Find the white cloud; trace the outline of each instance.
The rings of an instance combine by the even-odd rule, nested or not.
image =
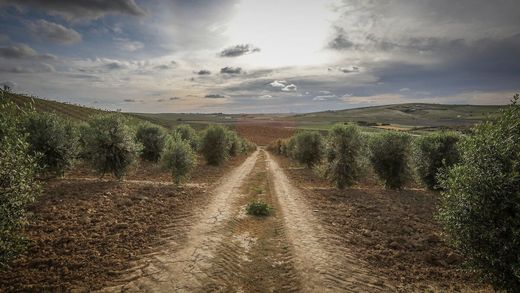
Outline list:
[[[282,88],[281,90],[285,92],[293,92],[297,91],[297,86],[293,84],[288,84],[288,85]]]

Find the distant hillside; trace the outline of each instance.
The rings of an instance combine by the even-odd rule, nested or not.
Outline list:
[[[26,106],[32,103],[34,107],[37,111],[48,112],[54,112],[61,115],[77,120],[85,121],[90,115],[105,112],[102,110],[100,110],[83,106],[66,103],[55,101],[32,97],[27,96],[19,94],[11,93],[6,93],[6,98],[21,106],[25,105]]]
[[[86,121],[91,115],[96,114],[109,112],[109,111],[92,108],[80,105],[61,102],[39,98],[13,93],[5,93],[5,97],[18,105],[23,106],[33,105],[36,111],[43,112],[54,112],[60,115],[79,121]],[[122,113],[128,116],[136,123],[147,120],[153,123],[158,122],[151,119],[147,119],[143,117],[139,117],[131,113]]]
[[[291,127],[324,130],[329,128],[336,123],[354,122],[369,129],[384,128],[394,128],[406,130],[434,128],[464,128],[494,117],[502,106],[453,105],[414,103],[368,107],[361,108],[290,115],[286,114],[228,114],[218,113],[208,114],[186,113],[159,113],[155,114],[141,113],[123,113],[136,122],[145,120],[169,128],[179,124],[187,123],[198,129],[204,128],[207,124],[214,123],[233,125],[237,123],[261,124],[282,122],[283,126],[290,122]],[[103,110],[67,103],[38,98],[29,97],[22,94],[8,93],[7,98],[20,105],[32,103],[38,111],[54,112],[81,121],[87,120],[90,115],[104,112]]]
[[[351,109],[332,111],[328,111],[294,115],[287,118],[288,119],[299,122],[299,124],[331,124],[339,122],[356,122],[360,124],[387,124],[420,127],[450,127],[469,126],[490,118],[496,115],[499,110],[502,106],[455,105],[412,103],[407,104],[403,104],[379,106]]]

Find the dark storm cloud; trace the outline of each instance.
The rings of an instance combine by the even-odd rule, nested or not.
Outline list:
[[[117,61],[112,61],[114,62],[110,62],[104,65],[103,65],[106,69],[111,70],[117,70],[126,69],[128,67],[127,65]]]
[[[214,99],[220,99],[227,98],[227,96],[219,94],[209,94],[205,96],[205,98]]]
[[[36,7],[44,10],[50,13],[59,15],[69,20],[82,19],[97,19],[107,14],[118,13],[136,16],[141,16],[145,15],[145,11],[136,4],[134,0],[112,0],[108,1],[102,0],[26,0],[22,1],[14,0],[0,0],[0,5],[5,4],[11,4],[16,6],[20,6],[32,8]]]
[[[171,61],[171,62],[167,64],[163,64],[155,66],[154,65],[154,69],[159,70],[166,70],[174,68],[177,66],[177,62],[173,61]]]
[[[8,47],[0,47],[0,57],[8,59],[22,59],[45,60],[54,60],[58,58],[51,54],[40,54],[32,48],[27,45],[23,44],[19,44]]]
[[[348,38],[344,29],[340,27],[335,27],[336,36],[329,42],[328,47],[332,49],[339,50],[345,50],[350,49],[354,47],[354,43],[348,39]]]
[[[438,64],[422,65],[399,62],[389,62],[379,65],[374,65],[371,71],[380,81],[388,84],[403,85],[402,88],[420,88],[435,92],[443,91],[447,92],[459,90],[480,90],[517,89],[520,78],[520,59],[517,54],[520,50],[520,34],[499,40],[493,39],[483,39],[473,42],[457,42],[437,43],[432,48],[432,53],[439,58]]]
[[[59,24],[51,22],[44,20],[40,20],[36,21],[27,23],[27,27],[31,34],[36,37],[45,40],[58,43],[65,44],[70,44],[80,42],[82,39],[81,34],[73,29],[67,28]]]
[[[252,53],[261,51],[259,50],[261,49],[253,46],[254,45],[248,44],[239,44],[225,49],[220,52],[220,57],[238,57],[243,55]]]
[[[229,75],[241,74],[242,72],[242,68],[240,67],[223,67],[225,68],[221,68],[220,71],[221,74],[231,74]]]
[[[200,70],[196,72],[195,73],[199,75],[210,75],[211,73],[211,71],[203,69],[201,70]]]

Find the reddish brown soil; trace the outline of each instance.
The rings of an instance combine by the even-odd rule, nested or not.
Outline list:
[[[131,261],[161,245],[165,237],[181,237],[182,235],[166,235],[173,222],[177,221],[182,224],[194,211],[195,207],[205,206],[207,199],[207,187],[196,186],[177,188],[172,185],[147,183],[61,179],[46,182],[43,195],[29,208],[32,215],[27,229],[28,249],[14,261],[8,269],[0,273],[0,291],[17,292],[24,291],[37,292],[48,291],[55,292],[75,290],[79,292],[100,288],[110,283],[121,270],[127,269]],[[225,173],[243,161],[245,156],[229,160],[221,167],[200,166],[194,173],[195,182],[207,184],[213,183]],[[150,168],[141,168],[139,173],[132,174],[136,178],[149,172]],[[149,174],[150,178],[157,180],[162,178]],[[85,175],[86,170],[76,172]]]
[[[275,121],[241,120],[236,123],[235,128],[238,133],[242,136],[255,143],[258,145],[262,145],[264,146],[269,144],[275,140],[281,138],[288,138],[292,136],[294,132],[294,123],[287,121]]]
[[[328,231],[340,237],[342,243],[370,265],[370,269],[387,277],[401,292],[417,291],[422,292],[430,290],[438,292],[451,291],[488,291],[488,287],[478,284],[473,276],[461,271],[462,260],[448,244],[442,239],[441,230],[434,217],[438,200],[438,194],[419,189],[391,191],[375,185],[373,179],[367,180],[367,184],[341,191],[331,187],[327,181],[319,177],[311,170],[300,167],[285,157],[275,156],[291,180],[304,190],[305,195],[318,217]]]

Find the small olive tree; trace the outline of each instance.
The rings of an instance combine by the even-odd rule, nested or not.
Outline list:
[[[179,134],[181,138],[182,139],[188,141],[191,147],[194,151],[198,151],[199,148],[201,143],[200,140],[201,140],[199,136],[195,130],[189,125],[185,124],[183,124],[176,127],[175,126],[174,132]]]
[[[57,176],[63,176],[64,172],[72,166],[79,152],[79,132],[78,127],[69,120],[54,113],[44,112],[40,113],[34,113],[27,118],[25,124],[25,130],[28,134],[28,140],[30,147],[30,151],[35,154],[40,154],[38,163],[39,163],[41,171],[48,175]]]
[[[362,169],[361,157],[363,148],[363,139],[358,126],[351,124],[347,125],[337,125],[332,128],[328,135],[326,153],[326,176],[340,189],[353,185],[360,177]]]
[[[99,114],[92,117],[89,122],[89,127],[85,137],[87,150],[86,153],[91,163],[97,172],[99,172],[102,176],[107,173],[111,173],[120,181],[131,166],[136,163],[141,147],[136,141],[135,136],[135,132],[127,123],[127,119],[120,114],[109,113],[111,114]]]
[[[235,156],[240,153],[242,153],[243,149],[242,142],[236,132],[229,130],[226,131],[226,136],[228,147],[228,151],[229,155],[234,157]]]
[[[441,185],[445,190],[442,194],[442,198],[439,218],[453,245],[465,256],[470,267],[480,272],[483,278],[496,288],[510,292],[519,292],[520,284],[520,106],[518,102],[519,96],[515,95],[512,104],[504,110],[496,121],[484,123],[475,127],[472,135],[462,139],[460,144],[461,162],[453,166],[442,176]]]
[[[165,144],[166,134],[163,128],[157,125],[147,122],[146,122],[139,125],[137,129],[136,136],[138,142],[142,144],[143,147],[141,155],[142,158],[149,161],[156,162],[159,160]]]
[[[442,169],[450,167],[459,161],[460,156],[457,144],[460,138],[460,135],[454,132],[438,132],[422,136],[416,139],[414,143],[414,158],[417,175],[420,179],[429,189],[434,190],[439,189],[438,175],[442,170]]]
[[[410,166],[411,150],[411,137],[407,134],[394,131],[390,131],[375,135],[370,138],[369,146],[370,152],[369,159],[373,167],[375,172],[384,183],[387,188],[396,189],[402,188],[406,182],[410,180],[412,174]]]
[[[317,132],[308,131],[304,131],[299,133],[295,137],[293,155],[296,160],[298,160],[301,164],[305,164],[308,168],[312,168],[316,164],[320,162],[323,154],[322,150],[323,146],[322,136]]]
[[[197,158],[195,153],[187,140],[183,140],[178,134],[174,134],[167,139],[162,155],[162,159],[161,159],[163,167],[171,172],[172,178],[175,184],[178,185],[183,181],[195,167],[197,163]]]
[[[30,146],[26,140],[26,136],[21,130],[23,129],[22,120],[28,113],[20,109],[11,102],[0,101],[0,267],[6,266],[9,260],[22,250],[25,245],[23,234],[24,227],[26,223],[26,206],[36,198],[40,193],[41,189],[36,177],[38,166],[37,161],[30,150]]]
[[[219,165],[228,159],[229,155],[227,135],[227,130],[223,127],[219,125],[210,125],[206,130],[202,139],[201,152],[208,164],[213,165]]]

